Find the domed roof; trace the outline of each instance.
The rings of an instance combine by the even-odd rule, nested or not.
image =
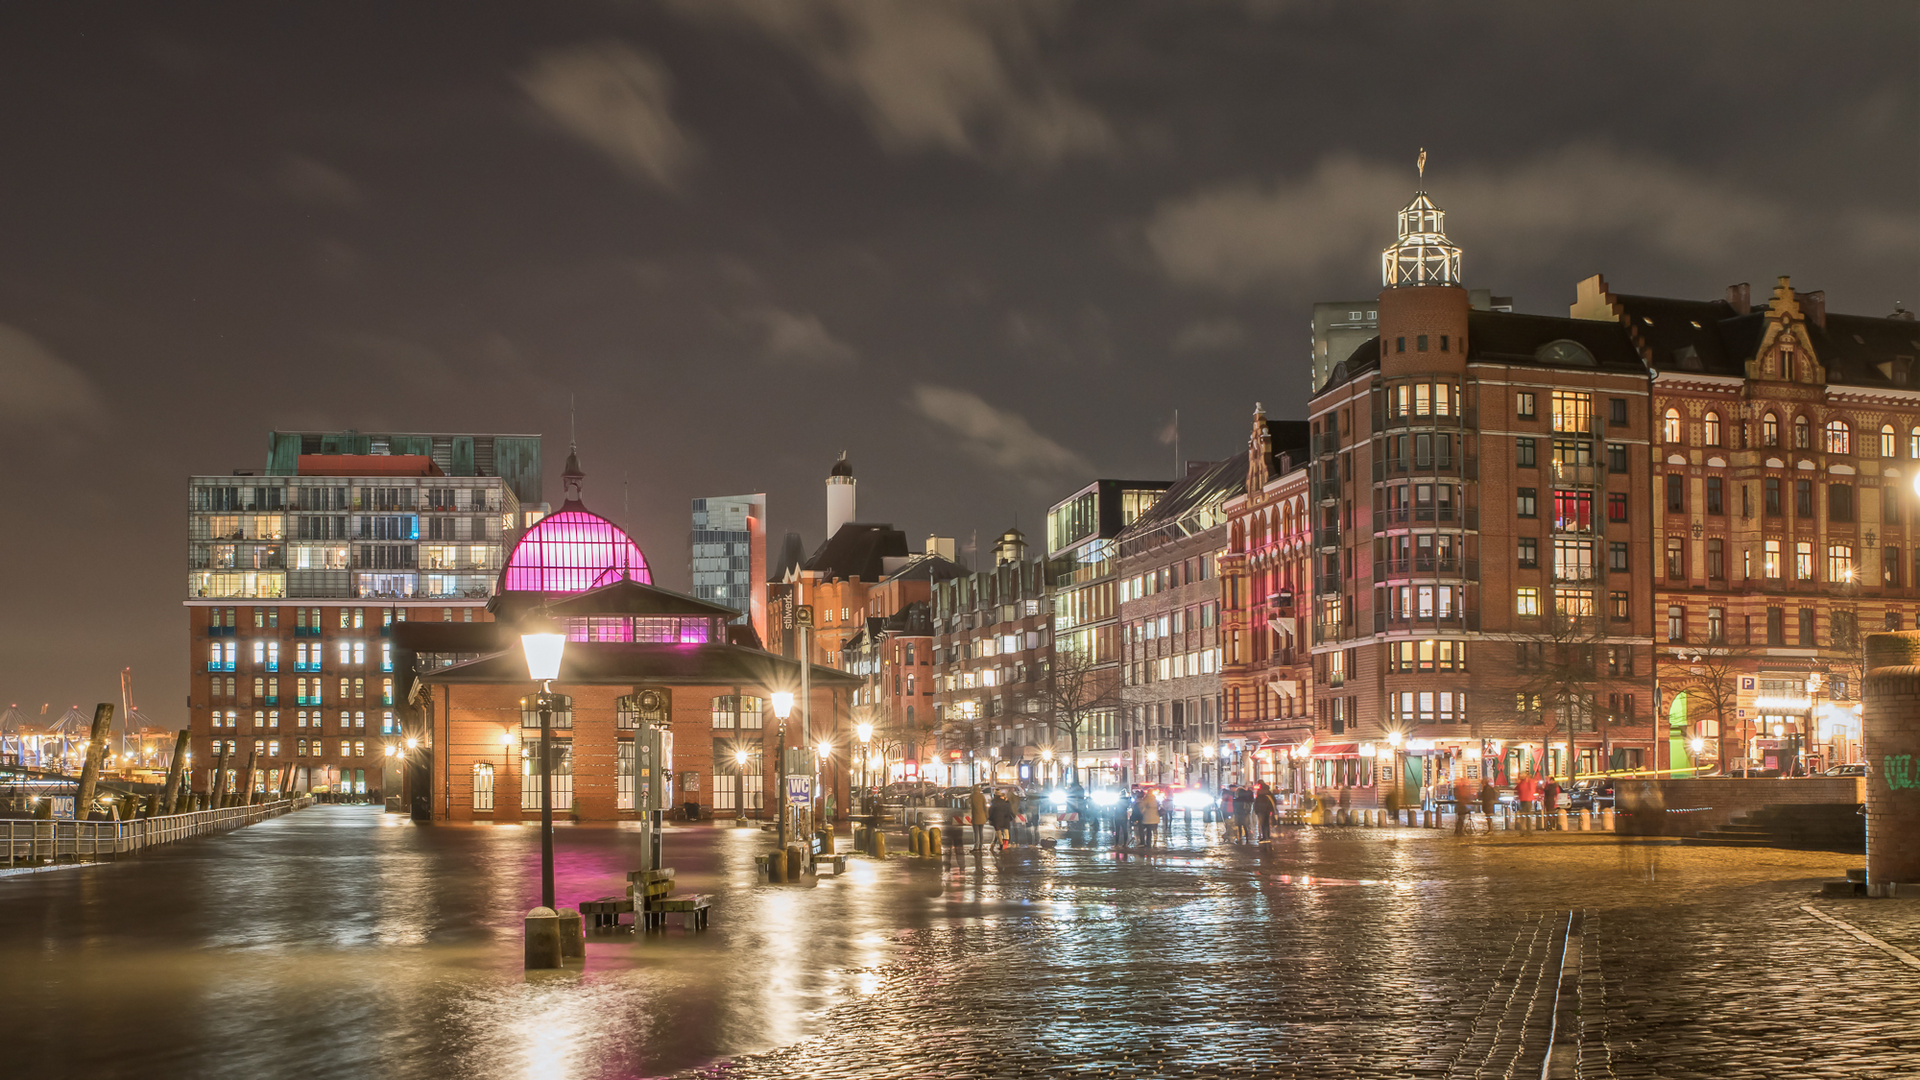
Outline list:
[[[838,459],[833,466],[830,472],[830,476],[839,477],[852,477],[853,473],[845,451],[842,451]]]
[[[540,520],[521,537],[508,557],[500,579],[500,591],[551,594],[578,593],[625,578],[650,585],[652,576],[644,554],[625,532],[611,522],[584,509],[577,503],[569,503],[567,507]]]

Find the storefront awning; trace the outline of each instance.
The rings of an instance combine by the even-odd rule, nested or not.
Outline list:
[[[1355,756],[1359,756],[1359,743],[1345,743],[1316,745],[1312,748],[1311,755],[1316,758],[1324,758]]]

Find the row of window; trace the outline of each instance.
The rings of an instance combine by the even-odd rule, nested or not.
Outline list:
[[[327,756],[327,746],[337,746],[337,757],[367,757],[368,744],[366,740],[334,740],[300,738],[288,742],[296,757]],[[252,753],[268,759],[281,757],[282,741],[278,739],[254,739]],[[239,740],[213,740],[211,750],[216,760],[224,748],[231,762],[240,752]],[[376,753],[384,752],[376,742]]]
[[[1551,518],[1555,530],[1585,532],[1593,531],[1596,523],[1593,515],[1594,501],[1592,492],[1554,489],[1552,493]],[[1519,518],[1532,519],[1540,518],[1538,489],[1531,487],[1516,488],[1515,513]],[[1606,503],[1607,521],[1611,523],[1626,523],[1629,519],[1629,495],[1625,493],[1608,493]]]
[[[1719,606],[1706,607],[1704,628],[1693,621],[1698,616],[1686,604],[1668,605],[1666,641],[1677,643],[1703,640],[1693,635],[1704,629],[1704,642],[1710,644],[1734,644],[1780,646],[1819,647],[1817,610],[1809,606],[1795,609],[1790,634],[1787,608],[1768,607],[1758,637],[1752,615],[1742,615],[1740,627],[1729,627],[1725,609]],[[1827,646],[1843,649],[1857,648],[1859,644],[1858,614],[1849,610],[1834,609],[1829,612]],[[1891,631],[1902,630],[1903,618],[1899,611],[1888,610],[1884,616],[1884,629]]]
[[[1129,685],[1143,685],[1194,676],[1217,674],[1220,669],[1222,649],[1212,648],[1129,663],[1123,670]]]
[[[1213,557],[1202,555],[1124,579],[1119,581],[1119,601],[1124,602],[1140,599],[1164,590],[1211,579],[1214,575]]]
[[[1827,421],[1821,430],[1819,449],[1829,454],[1852,455],[1854,451],[1854,432],[1846,421],[1838,418]],[[1892,459],[1900,457],[1900,436],[1892,424],[1882,424],[1877,439],[1863,439],[1861,447],[1862,455]],[[1685,425],[1678,409],[1670,408],[1665,411],[1661,427],[1662,441],[1668,445],[1687,446]],[[1793,418],[1791,425],[1793,449],[1808,450],[1814,449],[1813,425],[1805,414]],[[1722,421],[1718,412],[1710,411],[1703,416],[1702,441],[1707,448],[1724,446]],[[1778,415],[1768,411],[1760,421],[1761,445],[1768,448],[1781,446],[1782,427]],[[1920,460],[1920,426],[1912,426],[1906,436],[1908,458]],[[1739,424],[1736,429],[1742,436],[1740,449],[1746,448],[1746,427]]]
[[[319,709],[292,711],[293,727],[320,729],[325,725],[326,713]],[[242,714],[236,710],[214,710],[210,715],[210,728],[217,731],[223,728],[230,731],[238,728]],[[368,714],[364,711],[343,711],[338,712],[337,730],[344,732],[350,730],[366,730]],[[253,730],[280,730],[281,710],[255,710],[252,715]],[[400,729],[392,711],[384,711],[377,717],[381,734],[398,734]]]

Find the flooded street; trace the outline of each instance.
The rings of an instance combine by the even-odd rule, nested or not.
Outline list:
[[[1293,830],[1267,851],[1223,845],[1208,827],[1173,825],[1170,845],[1150,859],[1062,842],[945,868],[853,858],[847,876],[804,887],[756,884],[750,857],[771,843],[759,830],[692,826],[668,832],[665,849],[683,890],[716,894],[711,931],[698,935],[589,937],[584,971],[523,974],[519,918],[538,898],[538,830],[524,827],[420,827],[371,807],[318,806],[226,835],[168,845],[117,863],[0,878],[0,1017],[16,1076],[611,1077],[671,1075],[732,1059],[728,1075],[926,1076],[968,1059],[978,1074],[1037,1075],[1095,1067],[1114,1075],[1356,1075],[1471,1074],[1529,1008],[1512,989],[1541,983],[1546,943],[1577,912],[1605,1012],[1574,1037],[1595,1062],[1656,1067],[1666,1075],[1733,1075],[1815,1046],[1794,1015],[1829,1031],[1888,1021],[1881,988],[1913,974],[1875,949],[1808,916],[1799,906],[1858,857],[1758,849],[1739,851],[1618,843],[1605,836],[1456,836],[1432,830]],[[621,893],[641,840],[631,828],[562,826],[556,833],[561,904]],[[1818,903],[1911,950],[1914,926],[1905,906]],[[1765,1051],[1748,1046],[1750,1016],[1761,1008],[1777,1020]]]

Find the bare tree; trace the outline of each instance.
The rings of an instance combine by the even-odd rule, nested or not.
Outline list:
[[[1663,689],[1686,694],[1688,715],[1713,716],[1716,722],[1716,760],[1724,772],[1735,759],[1728,751],[1730,728],[1740,727],[1739,746],[1748,746],[1744,720],[1737,725],[1740,675],[1753,670],[1752,662],[1759,654],[1752,647],[1719,643],[1698,646],[1674,645],[1669,647],[1669,655],[1662,679]],[[1663,703],[1655,702],[1656,710],[1660,709]],[[1656,716],[1656,731],[1660,722]]]
[[[1098,666],[1085,648],[1059,648],[1058,640],[1037,688],[1055,730],[1068,736],[1074,767],[1074,784],[1079,785],[1081,735],[1087,724],[1099,713],[1119,708],[1124,699],[1118,665]]]
[[[1516,707],[1523,717],[1537,713],[1544,723],[1543,742],[1550,742],[1556,733],[1564,737],[1567,779],[1570,785],[1577,773],[1576,734],[1583,730],[1594,730],[1599,695],[1598,676],[1600,659],[1613,639],[1607,634],[1604,619],[1590,612],[1571,611],[1557,606],[1553,612],[1541,614],[1538,632],[1517,639],[1521,653],[1517,667],[1520,675],[1516,689]]]

